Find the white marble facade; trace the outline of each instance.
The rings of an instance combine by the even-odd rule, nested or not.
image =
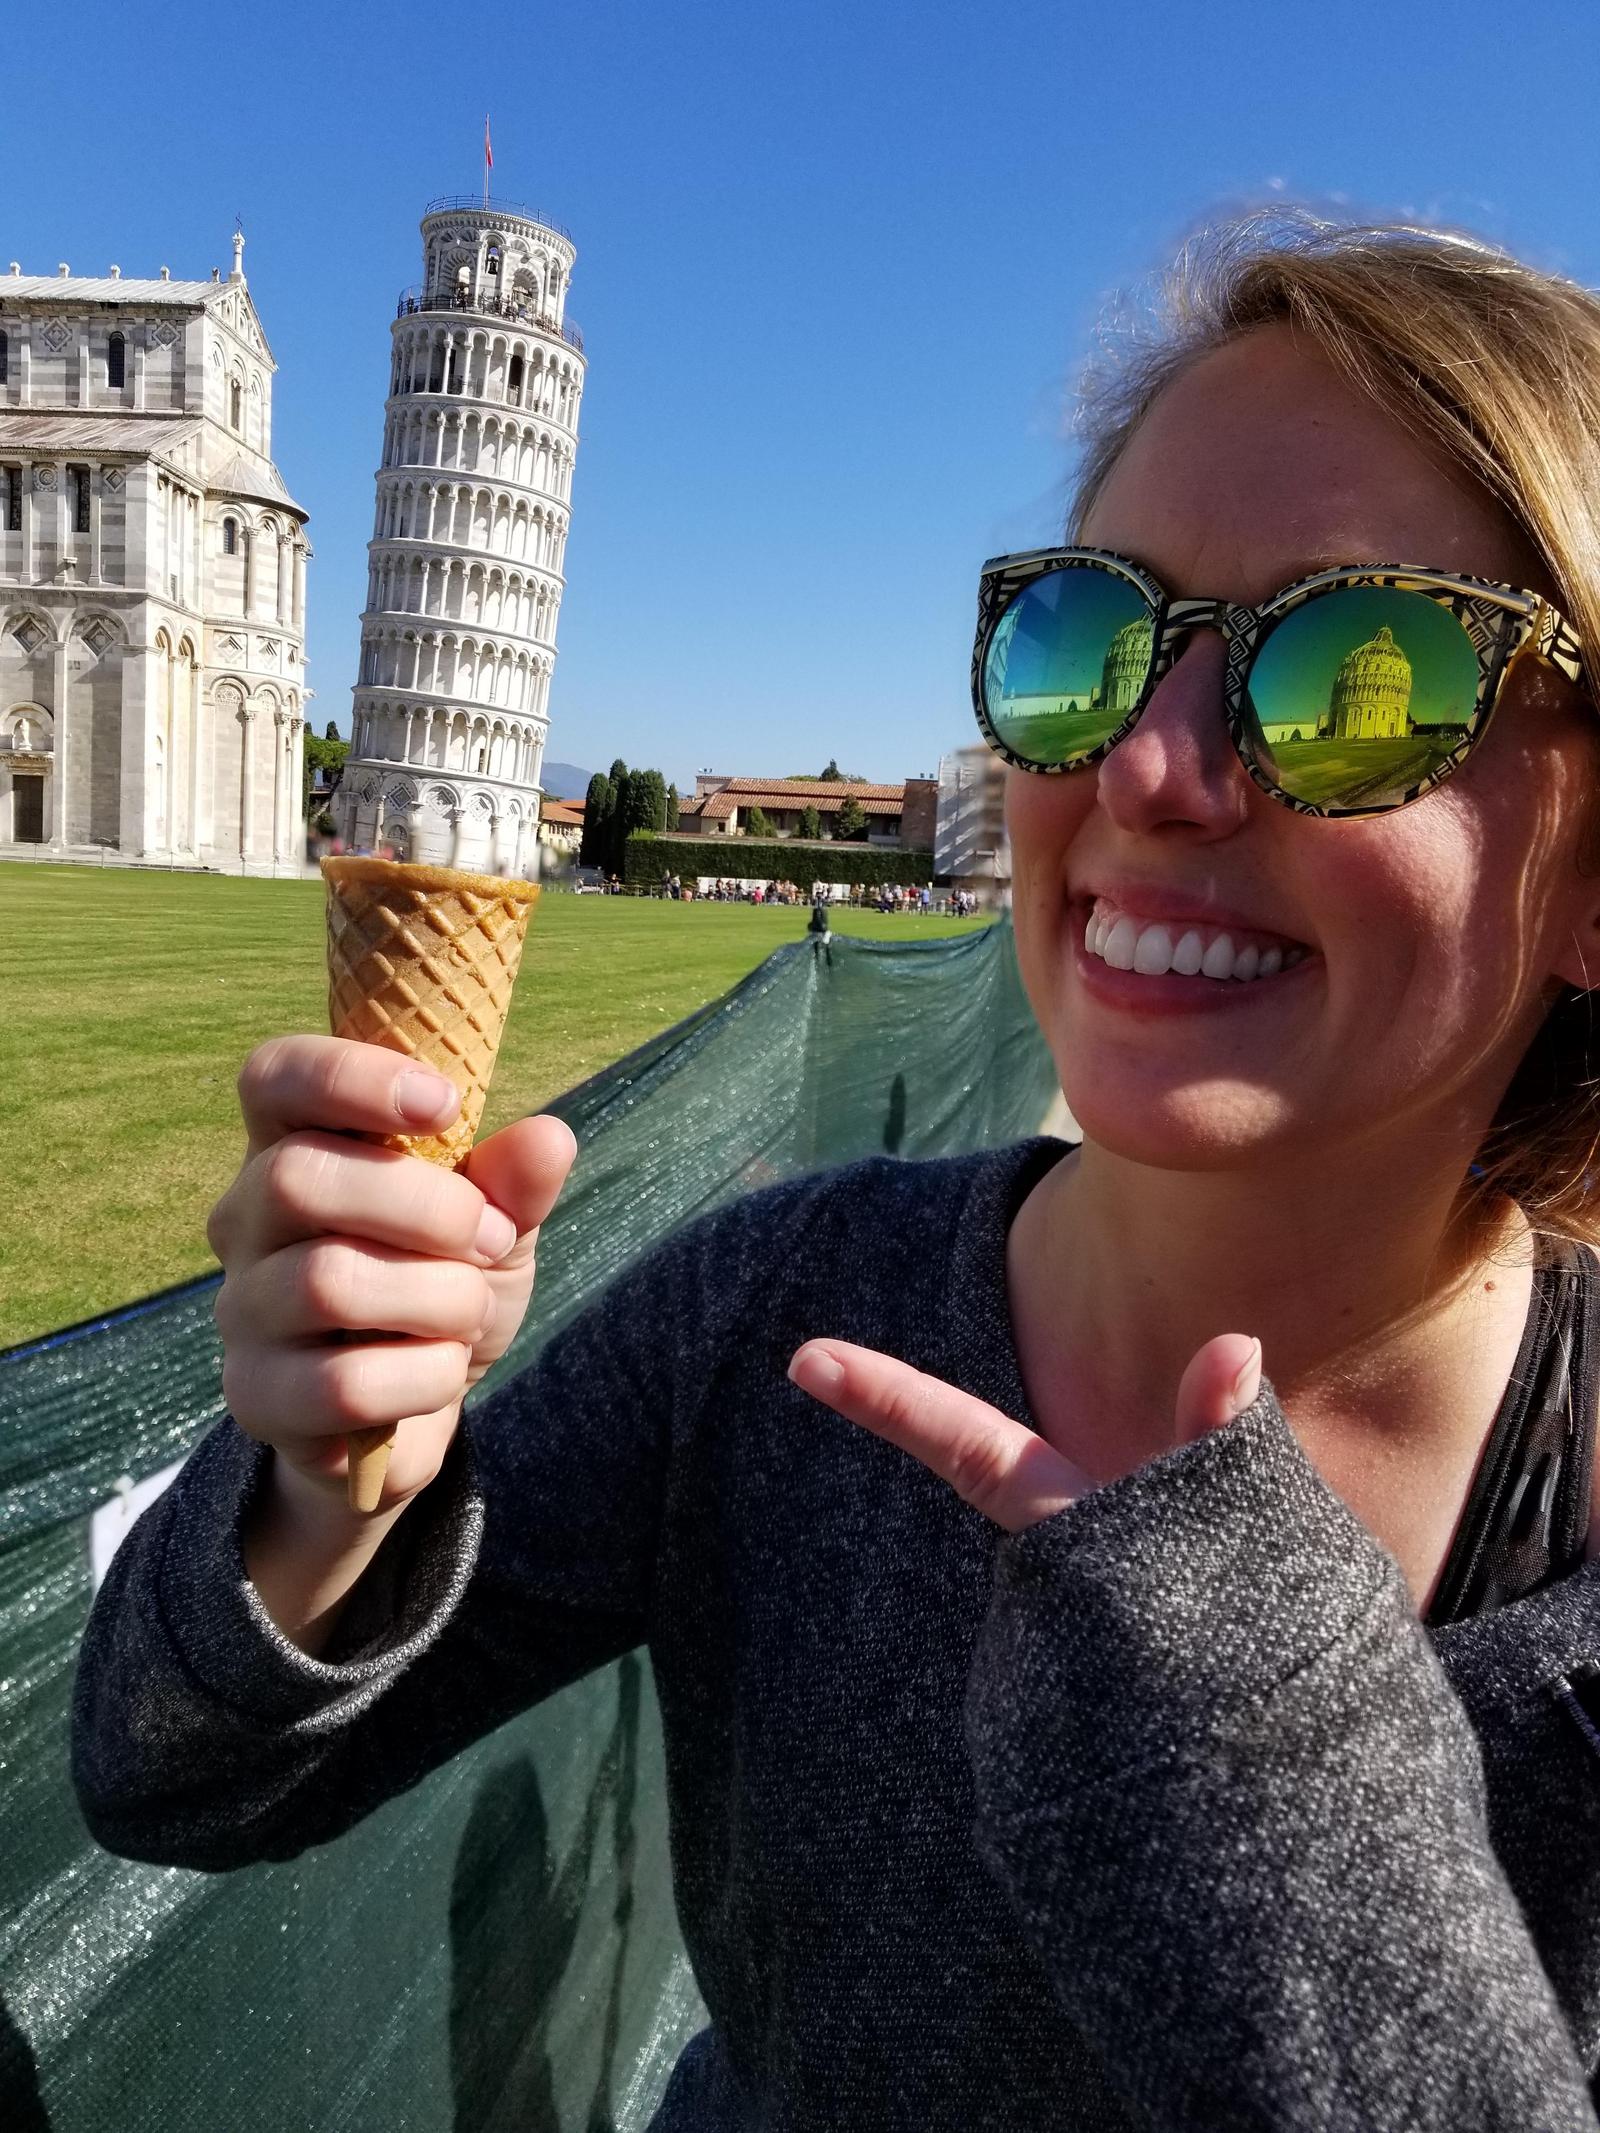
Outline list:
[[[341,833],[354,848],[513,876],[538,873],[540,789],[584,366],[581,338],[564,313],[575,248],[560,227],[518,208],[467,198],[434,202],[422,218],[424,280],[401,295],[392,329],[391,366],[349,758],[335,809]]]
[[[111,858],[265,873],[297,871],[305,859],[300,797],[305,704],[306,515],[287,492],[271,458],[272,356],[247,289],[238,237],[230,276],[201,281],[103,276],[0,274],[0,853],[7,857]]]

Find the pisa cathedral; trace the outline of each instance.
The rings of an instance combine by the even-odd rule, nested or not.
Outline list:
[[[353,848],[515,876],[537,873],[541,773],[585,365],[580,334],[564,313],[576,249],[561,227],[519,208],[471,197],[432,202],[422,220],[423,280],[397,301],[350,753],[335,808],[341,833]]]
[[[260,872],[297,871],[304,860],[300,799],[304,702],[305,519],[271,462],[272,357],[246,285],[238,236],[230,276],[201,281],[74,276],[65,265],[53,276],[0,275],[0,852],[6,856],[141,859]]]

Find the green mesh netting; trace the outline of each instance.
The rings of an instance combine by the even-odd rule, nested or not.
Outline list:
[[[506,1726],[342,1839],[295,1862],[217,1877],[127,1863],[96,1849],[81,1826],[67,1781],[67,1708],[77,1645],[91,1596],[92,1516],[119,1492],[180,1460],[220,1414],[212,1278],[0,1356],[0,2127],[7,2133],[469,2133],[627,2133],[646,2124],[678,2051],[704,2017],[676,1932],[668,1872],[659,1721],[646,1660],[629,1656]],[[1054,1071],[1020,992],[1009,925],[949,941],[787,946],[722,1000],[560,1100],[582,1152],[541,1248],[540,1293],[520,1340],[485,1386],[514,1369],[633,1258],[697,1212],[773,1179],[879,1152],[912,1158],[1000,1144],[1038,1130],[1054,1093]]]

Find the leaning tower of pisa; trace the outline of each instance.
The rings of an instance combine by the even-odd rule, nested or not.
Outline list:
[[[423,281],[400,295],[397,311],[350,751],[340,793],[339,829],[351,846],[523,878],[537,873],[539,797],[584,366],[581,336],[563,314],[575,250],[567,231],[523,209],[468,196],[434,201],[422,217]]]

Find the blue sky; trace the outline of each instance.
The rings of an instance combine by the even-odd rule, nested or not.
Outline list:
[[[484,108],[493,111],[496,192],[565,222],[580,249],[570,304],[590,354],[549,754],[591,768],[619,754],[688,782],[699,767],[780,775],[839,762],[875,779],[915,774],[973,736],[966,679],[978,564],[989,554],[1054,538],[1071,461],[1066,408],[1104,299],[1151,269],[1206,212],[1279,196],[1455,221],[1582,281],[1600,281],[1600,178],[1589,115],[1600,106],[1600,16],[1589,5],[1453,6],[1346,0],[1337,9],[1168,0],[1140,7],[871,0],[779,7],[743,0],[584,0],[571,5],[380,6],[357,0],[225,10],[178,0],[153,8],[10,11],[0,263],[192,276],[226,263],[235,213],[245,219],[248,275],[277,357],[276,458],[312,521],[309,640],[315,719],[347,725],[395,294],[419,277],[418,216],[430,196],[477,186]]]

